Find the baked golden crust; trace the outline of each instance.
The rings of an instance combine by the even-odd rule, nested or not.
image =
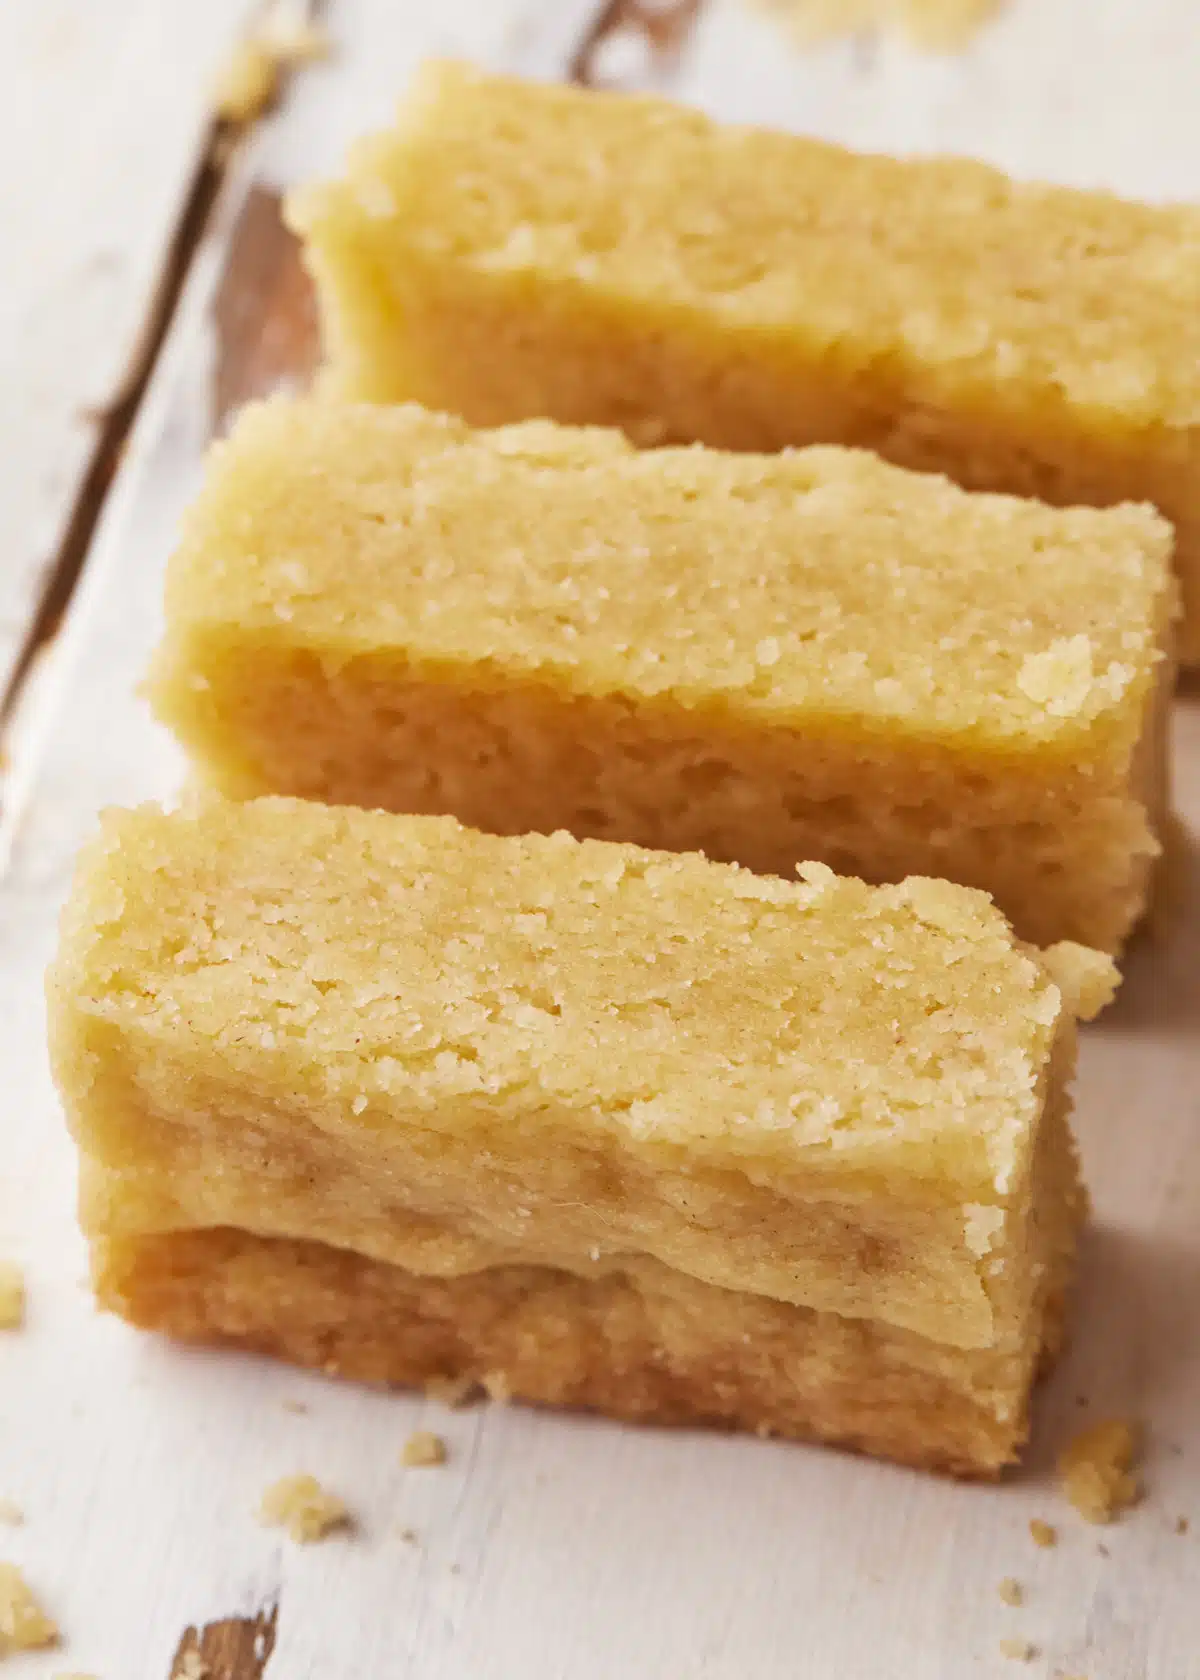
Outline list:
[[[994,1384],[1001,1361],[987,1352],[966,1354],[899,1331],[700,1284],[648,1262],[592,1279],[546,1268],[504,1267],[452,1279],[434,1278],[316,1243],[257,1237],[225,1229],[99,1241],[94,1248],[95,1284],[100,1304],[142,1327],[192,1342],[240,1347],[355,1380],[409,1386],[449,1377],[502,1382],[515,1398],[546,1405],[579,1407],[637,1423],[713,1425],[836,1443],[905,1463],[975,1477],[992,1477],[1015,1457],[1029,1427],[1023,1401],[1009,1418],[996,1417]]]

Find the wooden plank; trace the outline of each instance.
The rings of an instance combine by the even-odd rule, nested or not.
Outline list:
[[[210,0],[203,6],[164,6],[157,0],[45,0],[36,6],[0,6],[0,153],[7,160],[0,189],[0,227],[5,261],[0,296],[0,451],[4,486],[0,503],[0,696],[5,690],[45,574],[81,495],[108,407],[120,402],[208,125],[210,83],[252,0]],[[90,494],[103,494],[103,470]]]
[[[1191,836],[1168,934],[1135,950],[1120,1005],[1085,1035],[1080,1084],[1081,1133],[1099,1214],[1087,1248],[1074,1346],[1046,1390],[1031,1466],[1000,1490],[961,1488],[829,1452],[693,1434],[661,1434],[497,1406],[454,1414],[430,1402],[336,1386],[253,1361],[183,1353],[96,1318],[78,1282],[84,1262],[70,1207],[72,1161],[45,1066],[38,987],[74,850],[101,803],[171,795],[183,765],[133,693],[158,627],[158,580],[180,510],[197,485],[205,444],[230,404],[302,371],[312,354],[311,314],[276,207],[281,185],[331,164],[348,133],[384,115],[394,90],[421,51],[471,45],[470,7],[458,0],[429,24],[380,0],[352,0],[331,15],[342,58],[306,82],[257,150],[202,250],[49,678],[39,729],[8,817],[12,857],[0,890],[0,1039],[8,1098],[0,1248],[29,1266],[30,1328],[0,1341],[0,1490],[29,1513],[0,1549],[24,1567],[71,1638],[69,1653],[28,1672],[80,1666],[112,1680],[163,1680],[179,1651],[199,1648],[229,1680],[245,1680],[247,1650],[267,1680],[354,1680],[373,1674],[435,1680],[609,1680],[610,1676],[950,1680],[1025,1672],[1106,1680],[1182,1680],[1195,1669],[1192,1606],[1198,1538],[1174,1532],[1180,1514],[1200,1525],[1200,911],[1200,701],[1193,693],[1176,707],[1179,804]],[[801,60],[734,6],[715,3],[680,44],[679,89],[714,110],[786,120],[884,130],[842,49]],[[1001,24],[958,67],[884,57],[880,90],[898,146],[945,133],[983,151],[1014,125],[986,92],[994,81],[1010,97]],[[1053,1453],[1080,1421],[1128,1411],[1149,1424],[1148,1501],[1111,1532],[1086,1528],[1050,1485]],[[262,1487],[293,1470],[310,1470],[351,1503],[356,1535],[299,1551],[253,1521]],[[523,42],[543,75],[587,38],[555,36],[550,6],[524,12],[519,35],[479,0],[480,54],[518,64]],[[444,1434],[451,1459],[439,1470],[402,1471],[398,1449],[416,1426]],[[1117,71],[1106,65],[1075,90],[1073,118],[1100,128]],[[1080,27],[1072,0],[1034,0],[1053,49]],[[1001,1639],[1028,1637],[1043,1654],[1028,1671],[1000,1656]],[[1056,1550],[1036,1550],[1026,1527],[1035,1515],[1060,1526]],[[1016,1611],[997,1597],[1003,1576],[1023,1581],[1028,1602]],[[1112,0],[1092,8],[1132,57]],[[1144,111],[1159,136],[1191,118]],[[976,128],[953,77],[972,77]],[[1068,140],[1037,154],[1064,170]],[[635,75],[659,79],[671,69],[645,59]],[[1032,28],[1024,0],[1011,17]]]

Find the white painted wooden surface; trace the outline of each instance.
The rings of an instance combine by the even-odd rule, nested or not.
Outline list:
[[[279,1604],[279,1637],[267,1680],[641,1680],[965,1680],[1025,1672],[1106,1680],[1186,1680],[1200,1673],[1195,1633],[1200,1537],[1173,1532],[1178,1514],[1200,1523],[1200,886],[1200,704],[1194,696],[1176,707],[1180,804],[1192,837],[1183,902],[1164,942],[1136,950],[1121,1003],[1085,1037],[1079,1119],[1098,1215],[1086,1252],[1074,1349],[1047,1389],[1029,1470],[999,1490],[960,1488],[837,1454],[747,1440],[627,1430],[592,1421],[498,1408],[455,1414],[413,1397],[371,1395],[251,1361],[179,1352],[95,1316],[81,1285],[84,1263],[71,1212],[73,1164],[43,1059],[40,983],[73,853],[101,803],[170,795],[181,765],[132,692],[157,631],[159,575],[181,507],[196,488],[213,393],[212,304],[239,215],[236,193],[200,254],[8,793],[8,870],[0,885],[0,1044],[4,1099],[0,1250],[27,1264],[31,1295],[29,1330],[0,1340],[0,1492],[26,1507],[27,1527],[0,1535],[0,1555],[20,1562],[68,1632],[68,1651],[12,1666],[32,1680],[70,1666],[113,1680],[163,1680],[183,1625]],[[722,113],[775,119],[876,146],[970,148],[1026,171],[1185,193],[1200,155],[1200,113],[1182,65],[1199,28],[1190,0],[1090,0],[1021,0],[963,61],[923,61],[887,45],[871,61],[845,46],[805,59],[789,56],[766,25],[714,0],[679,69],[681,91]],[[437,9],[355,0],[330,10],[341,62],[305,80],[247,168],[274,183],[331,166],[349,133],[383,115],[412,60],[453,46],[499,62],[564,55],[563,6],[526,4],[522,33],[489,0],[456,0]],[[1058,1499],[1047,1467],[1055,1449],[1082,1420],[1129,1411],[1149,1425],[1148,1502],[1111,1532],[1087,1528]],[[295,1469],[312,1470],[360,1514],[360,1534],[302,1552],[254,1524],[253,1509],[266,1482]],[[441,1470],[401,1471],[398,1448],[418,1423],[446,1435],[452,1458]],[[1026,1671],[999,1655],[1003,1637],[1029,1637],[1042,1653]],[[1060,1525],[1060,1547],[1038,1552],[1026,1533],[1032,1515]],[[1008,1574],[1026,1585],[1024,1609],[1003,1606],[995,1589]]]
[[[94,444],[101,410],[119,394],[136,351],[146,310],[208,123],[210,83],[252,0],[210,0],[182,6],[158,0],[5,0],[0,7],[0,461],[0,690],[4,688],[45,569],[55,552]]]

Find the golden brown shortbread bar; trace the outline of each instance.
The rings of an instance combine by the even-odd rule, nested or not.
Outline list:
[[[1065,937],[1115,952],[1145,906],[1165,803],[1169,625],[1174,601],[1169,528],[1149,507],[1065,510],[962,491],[946,480],[891,467],[865,452],[818,448],[762,458],[695,448],[636,452],[620,433],[534,423],[484,432],[420,409],[282,401],[247,411],[215,457],[168,574],[166,635],[150,685],[155,705],[214,785],[231,795],[285,794],[401,811],[445,812],[492,832],[554,831],[691,851],[789,877],[804,857],[880,882],[928,873],[988,890],[1024,937],[1044,946]]]
[[[878,1452],[990,1474],[1015,1453],[1026,1431],[1028,1389],[1057,1321],[1082,1204],[1067,1120],[1075,1011],[1095,1008],[1112,979],[1107,960],[1070,946],[1038,957],[980,894],[929,880],[873,889],[813,865],[793,884],[700,860],[560,836],[498,839],[441,818],[404,818],[286,800],[205,801],[190,810],[114,813],[81,864],[49,990],[54,1067],[83,1157],[83,1220],[94,1247],[101,1297],[139,1322],[263,1346],[387,1381],[499,1368],[517,1393],[628,1414],[692,1417],[847,1439]],[[361,1314],[331,1342],[338,1301],[360,1289],[381,1308],[376,1343]],[[874,1407],[850,1391],[866,1371],[880,1379]],[[506,1303],[529,1284],[529,1318],[508,1318]],[[675,1391],[653,1374],[678,1366]]]

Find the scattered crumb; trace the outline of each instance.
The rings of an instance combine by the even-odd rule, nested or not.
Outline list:
[[[1185,1535],[1189,1532],[1190,1522],[1187,1517],[1181,1515],[1175,1520],[1174,1531],[1177,1535]]]
[[[406,1543],[412,1545],[417,1545],[420,1541],[416,1530],[408,1525],[398,1530],[399,1537]]]
[[[1109,1419],[1092,1426],[1078,1434],[1059,1456],[1058,1468],[1061,1485],[1068,1500],[1087,1521],[1100,1524],[1109,1522],[1122,1510],[1136,1503],[1141,1492],[1137,1476],[1131,1469],[1139,1449],[1139,1430],[1130,1420]]]
[[[281,1403],[282,1409],[290,1413],[299,1415],[306,1414],[309,1409],[307,1403],[294,1398],[284,1398]]]
[[[247,123],[256,120],[271,106],[278,94],[283,73],[290,69],[328,56],[332,46],[326,33],[310,23],[294,20],[268,20],[259,31],[237,43],[219,73],[214,90],[214,102],[217,115],[230,122]]]
[[[285,1528],[292,1540],[302,1544],[318,1541],[335,1531],[347,1529],[350,1525],[349,1511],[341,1499],[323,1490],[315,1478],[306,1473],[282,1478],[267,1488],[263,1496],[259,1516],[263,1524]]]
[[[999,1648],[1002,1655],[1010,1659],[1029,1663],[1037,1654],[1037,1647],[1027,1639],[1019,1638],[1006,1638],[1001,1640]]]
[[[481,1393],[481,1384],[471,1377],[434,1376],[425,1381],[424,1390],[427,1396],[444,1404],[453,1409],[460,1409],[470,1404]]]
[[[10,1564],[0,1562],[0,1655],[18,1651],[48,1648],[57,1644],[59,1636],[57,1626],[43,1611],[27,1585],[20,1570]]]
[[[332,54],[333,44],[328,32],[317,25],[302,19],[279,21],[269,28],[265,37],[276,56],[285,66],[290,67],[327,60]]]
[[[934,51],[951,51],[963,48],[976,30],[997,10],[1000,0],[751,0],[757,9],[775,18],[801,45],[810,45],[828,38],[878,30],[895,22],[913,46]]]
[[[510,1401],[512,1396],[512,1389],[507,1375],[500,1371],[486,1372],[482,1380],[489,1399],[496,1403],[504,1404]]]
[[[1029,1531],[1034,1542],[1039,1548],[1049,1549],[1057,1546],[1058,1534],[1054,1526],[1037,1517],[1029,1522]]]
[[[443,1438],[431,1432],[422,1430],[411,1435],[404,1445],[401,1456],[404,1467],[429,1467],[443,1464],[447,1458],[447,1447]]]
[[[1097,1551],[1099,1555],[1107,1559],[1111,1556],[1109,1548],[1102,1543],[1097,1544]]]
[[[1006,1604],[1013,1607],[1020,1607],[1024,1602],[1024,1591],[1020,1583],[1012,1577],[1006,1577],[1000,1582],[998,1590],[1001,1600]]]
[[[208,1680],[210,1671],[207,1663],[199,1650],[194,1647],[190,1647],[181,1654],[170,1680]]]
[[[277,95],[281,65],[263,40],[251,37],[237,43],[221,68],[213,90],[216,114],[222,119],[240,123],[253,121],[267,110]]]
[[[1112,1002],[1120,984],[1120,973],[1110,957],[1071,941],[1060,941],[1042,952],[1042,962],[1062,994],[1066,1008],[1080,1020],[1090,1021]]]
[[[16,1330],[23,1325],[25,1313],[25,1289],[23,1273],[15,1263],[0,1261],[0,1330]]]
[[[9,1526],[21,1526],[24,1522],[24,1514],[21,1508],[13,1501],[6,1498],[0,1497],[0,1523]]]

